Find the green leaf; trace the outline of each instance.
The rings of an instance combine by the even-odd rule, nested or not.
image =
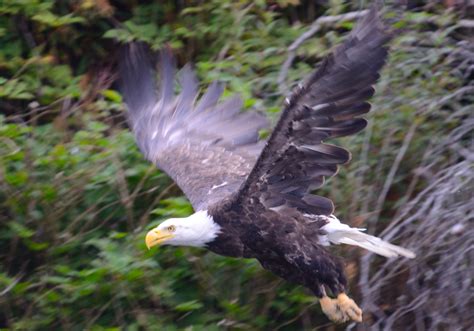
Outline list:
[[[73,14],[69,14],[62,16],[58,16],[49,11],[45,11],[47,12],[42,12],[35,15],[31,18],[34,20],[49,26],[57,28],[62,26],[65,25],[76,23],[80,23],[84,22],[84,18],[80,17],[73,16]]]
[[[122,96],[116,91],[108,89],[101,91],[101,94],[109,100],[117,103],[121,103],[122,101]]]
[[[18,171],[10,172],[6,174],[5,175],[5,181],[9,184],[13,186],[20,186],[25,184],[28,179],[28,173],[24,170],[20,170]]]
[[[203,307],[203,305],[196,300],[190,300],[192,301],[185,302],[175,306],[175,310],[183,312],[195,310],[199,309]]]
[[[21,238],[31,238],[35,233],[36,232],[32,230],[21,224],[17,222],[12,221],[8,223],[9,227],[15,234]]]

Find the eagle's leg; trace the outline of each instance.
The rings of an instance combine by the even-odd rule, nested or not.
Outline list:
[[[327,296],[323,289],[323,297],[319,299],[322,310],[330,320],[341,323],[346,321],[351,320],[358,322],[362,322],[362,311],[354,301],[350,298],[343,292],[338,294],[337,298],[333,299]]]

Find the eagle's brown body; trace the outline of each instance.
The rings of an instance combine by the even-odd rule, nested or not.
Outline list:
[[[346,282],[341,262],[332,256],[318,244],[318,237],[323,234],[321,228],[327,222],[323,219],[311,220],[295,210],[288,209],[283,213],[270,210],[260,203],[249,201],[243,204],[234,204],[230,198],[226,203],[221,204],[209,209],[209,213],[215,221],[226,229],[214,241],[207,245],[208,249],[218,254],[234,257],[255,258],[260,262],[263,267],[286,280],[310,288],[317,297],[323,297],[321,286],[326,286],[336,295],[345,291]],[[246,215],[252,222],[242,222],[242,215]]]

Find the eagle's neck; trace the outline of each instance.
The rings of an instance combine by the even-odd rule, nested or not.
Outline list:
[[[221,226],[214,221],[213,216],[209,214],[207,210],[202,210],[193,214],[185,219],[185,223],[188,228],[185,238],[183,238],[185,242],[180,243],[187,246],[200,247],[204,247],[215,240],[221,231]]]

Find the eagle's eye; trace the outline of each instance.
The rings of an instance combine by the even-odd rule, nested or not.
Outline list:
[[[174,232],[176,229],[177,228],[173,225],[169,226],[167,228],[168,233],[169,232]]]

